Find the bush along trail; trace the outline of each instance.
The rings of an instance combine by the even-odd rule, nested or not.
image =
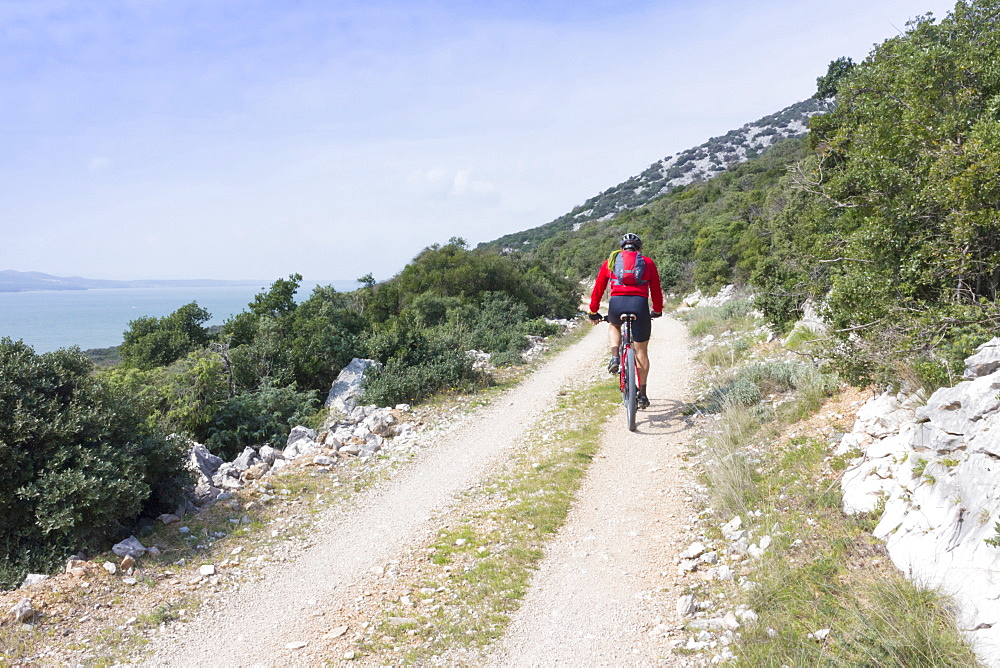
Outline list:
[[[724,303],[692,299],[696,308],[681,308],[696,339],[698,356],[708,367],[696,404],[701,433],[691,459],[704,473],[699,537],[685,549],[677,566],[689,585],[687,593],[676,605],[688,638],[677,649],[743,665],[928,665],[979,666],[971,644],[957,628],[954,603],[939,591],[907,579],[872,532],[881,518],[881,507],[845,514],[842,510],[841,479],[847,469],[859,467],[858,448],[840,444],[871,392],[845,388],[813,367],[813,341],[819,338],[808,323],[798,325],[783,342],[761,326],[748,300],[733,299]]]

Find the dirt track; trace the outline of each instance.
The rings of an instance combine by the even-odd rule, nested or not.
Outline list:
[[[492,661],[497,666],[673,665],[667,631],[675,625],[675,602],[682,593],[676,581],[677,552],[686,548],[682,536],[693,510],[685,499],[689,480],[681,455],[686,451],[690,433],[680,411],[689,379],[685,329],[679,322],[669,319],[656,322],[650,346],[651,361],[650,408],[642,413],[635,433],[628,432],[621,414],[614,415],[603,435],[600,456],[592,464],[566,527],[553,543],[523,605]]]
[[[628,433],[620,412],[609,422],[598,459],[593,463],[565,530],[556,538],[509,633],[492,654],[494,665],[671,665],[666,627],[673,626],[673,605],[680,593],[675,574],[677,552],[684,547],[683,528],[692,512],[684,499],[688,482],[681,457],[689,437],[679,411],[688,383],[687,335],[681,323],[666,318],[656,323],[650,347],[653,369],[650,387],[652,406],[641,414],[637,433]],[[489,472],[561,389],[579,384],[605,358],[605,326],[600,326],[578,343],[549,361],[525,382],[478,413],[466,428],[437,444],[393,480],[361,496],[347,515],[322,523],[309,548],[287,565],[271,568],[264,579],[202,609],[197,620],[173,628],[168,636],[157,639],[148,665],[198,666],[319,665],[331,658],[313,652],[336,620],[309,615],[309,609],[340,610],[349,607],[351,592],[367,572],[425,539],[430,515],[446,513],[453,497]],[[308,642],[304,650],[285,649],[290,642]]]

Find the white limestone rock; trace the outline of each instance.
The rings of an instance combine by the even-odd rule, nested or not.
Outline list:
[[[1000,337],[996,337],[989,341],[980,345],[975,354],[965,360],[966,368],[963,378],[967,379],[972,379],[984,376],[989,375],[1000,369]]]
[[[361,385],[366,372],[372,367],[379,364],[374,360],[355,358],[347,366],[342,369],[332,386],[324,405],[331,410],[344,414],[350,414],[356,405],[356,400],[361,390]]]
[[[253,448],[246,447],[242,453],[232,462],[232,465],[238,473],[242,473],[255,464],[261,461],[261,459]]]
[[[204,445],[192,442],[191,448],[189,452],[188,463],[189,468],[202,474],[205,478],[210,479],[220,466],[224,463],[223,459],[211,453]]]
[[[24,589],[49,579],[50,576],[45,574],[28,574],[25,579],[20,586],[19,589]]]
[[[22,623],[26,623],[35,618],[38,613],[33,607],[32,601],[28,598],[24,598],[12,607],[8,612],[3,621],[7,622]]]

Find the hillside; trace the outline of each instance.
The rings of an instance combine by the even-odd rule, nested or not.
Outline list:
[[[655,162],[641,173],[589,199],[566,214],[544,225],[504,236],[479,246],[488,250],[509,251],[530,248],[562,231],[576,231],[590,222],[606,222],[620,212],[638,208],[679,187],[707,180],[762,155],[782,139],[802,137],[808,133],[808,122],[811,117],[828,111],[832,106],[829,101],[810,98],[696,146]]]

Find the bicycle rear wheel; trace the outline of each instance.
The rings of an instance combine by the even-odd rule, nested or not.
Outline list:
[[[630,431],[636,431],[636,425],[637,399],[638,394],[637,373],[635,358],[635,352],[632,347],[628,347],[626,351],[625,362],[625,386],[623,389],[623,399],[625,407],[627,426]]]

